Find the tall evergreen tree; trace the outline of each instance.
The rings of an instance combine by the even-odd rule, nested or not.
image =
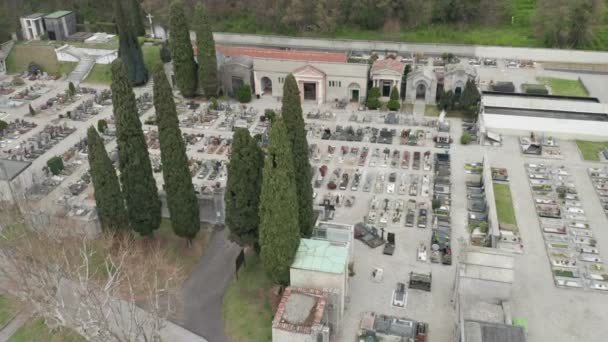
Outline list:
[[[107,231],[124,231],[129,229],[127,214],[117,175],[110,159],[105,149],[103,140],[92,125],[87,132],[88,156],[91,176],[95,191],[94,194],[98,215],[103,229]]]
[[[474,80],[468,80],[460,98],[460,103],[462,108],[466,114],[470,115],[474,115],[478,114],[478,107],[481,97],[481,96]]]
[[[193,97],[197,89],[197,67],[194,60],[194,56],[189,29],[182,2],[177,0],[171,4],[170,11],[170,45],[177,86],[181,93],[185,97]]]
[[[144,26],[141,6],[139,0],[129,0],[130,7],[128,11],[130,15],[130,24],[132,25],[134,34],[137,36],[145,36],[146,34],[145,28]]]
[[[184,142],[180,128],[171,87],[162,66],[158,66],[153,75],[154,79],[153,95],[156,112],[156,121],[158,125],[161,156],[163,167],[163,176],[173,231],[179,236],[187,239],[189,244],[196,236],[200,229],[199,210],[198,200],[195,193],[188,165],[188,159]]]
[[[309,148],[307,140],[302,110],[299,90],[294,76],[290,73],[285,80],[282,104],[282,114],[292,148],[292,158],[294,163],[295,179],[297,190],[300,232],[301,236],[306,237],[311,235],[313,223],[313,201],[312,196],[313,192],[311,183],[312,179],[311,168],[309,158]]]
[[[141,48],[137,38],[137,35],[134,31],[133,25],[131,25],[124,12],[123,6],[119,0],[115,0],[114,3],[117,28],[119,39],[119,47],[118,56],[126,65],[128,72],[128,77],[132,85],[141,85],[147,83],[148,79],[148,72],[145,65]]]
[[[389,101],[387,105],[387,108],[392,111],[396,111],[400,109],[401,105],[399,101],[399,94],[398,90],[396,86],[393,86],[390,93]]]
[[[238,128],[234,132],[230,162],[228,166],[228,173],[225,198],[226,223],[231,232],[231,238],[242,245],[254,245],[258,243],[260,193],[262,180],[262,172],[264,164],[264,155],[256,140],[250,136],[249,130],[242,128]]]
[[[120,58],[112,62],[112,82],[111,86],[114,111],[116,118],[116,132],[119,160],[120,178],[131,228],[143,236],[152,236],[154,230],[159,229],[161,217],[161,206],[148,152],[147,145],[145,141],[134,95],[127,74],[127,68]]]
[[[203,3],[198,3],[195,10],[195,17],[194,28],[196,33],[198,54],[197,56],[199,69],[198,70],[198,85],[203,91],[206,97],[210,98],[216,96],[218,92],[218,79],[216,53],[215,44],[207,11]]]
[[[298,206],[295,181],[293,177],[294,170],[290,146],[291,146],[287,131],[282,119],[278,119],[273,122],[270,134],[270,144],[264,166],[262,187],[260,201],[260,232],[259,236],[261,249],[261,258],[264,266],[270,276],[276,283],[289,284],[289,269],[294,259],[299,242]]]

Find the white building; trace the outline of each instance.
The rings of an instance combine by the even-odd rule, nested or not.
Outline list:
[[[406,102],[412,103],[417,100],[421,100],[428,104],[435,104],[438,81],[435,73],[430,67],[420,67],[408,73],[406,81]]]
[[[367,95],[367,86],[369,65],[361,63],[349,63],[346,53],[332,52],[274,49],[215,45],[219,56],[227,57],[246,56],[253,59],[253,85],[256,96],[272,96],[278,98],[282,97],[284,81],[288,74],[293,74],[299,86],[302,100],[320,104],[328,102],[346,101],[363,102]],[[229,89],[231,84],[222,84],[224,88]],[[231,82],[228,78],[224,79],[222,75],[223,83]]]
[[[385,58],[387,59],[377,60],[373,63],[370,74],[373,86],[379,88],[382,100],[387,100],[390,95],[391,89],[396,86],[398,92],[401,92],[401,87],[402,79],[405,67],[405,64],[393,58]]]
[[[44,21],[43,17],[46,15],[43,13],[36,13],[20,18],[23,37],[26,40],[40,40],[41,36],[45,34],[46,30],[44,25]]]
[[[596,99],[541,95],[484,93],[481,100],[480,129],[485,134],[523,135],[528,136],[532,131],[538,136],[544,135],[562,139],[578,139],[596,141],[605,141],[608,137],[608,104],[599,103]]]
[[[294,261],[291,266],[290,271],[290,286],[317,289],[336,289],[339,293],[340,299],[338,304],[340,316],[344,311],[344,304],[348,291],[348,260],[349,256],[347,247],[332,244],[328,241],[308,239],[301,239]]]

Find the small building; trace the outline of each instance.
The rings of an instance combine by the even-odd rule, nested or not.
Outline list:
[[[483,92],[481,100],[480,129],[482,133],[491,132],[504,135],[529,136],[532,131],[538,136],[550,136],[554,138],[570,140],[578,139],[582,140],[601,141],[608,139],[608,104],[600,103],[596,98],[571,97],[563,96],[520,94],[510,94],[491,92]]]
[[[370,76],[373,86],[380,89],[381,98],[387,100],[393,87],[396,87],[399,92],[401,91],[401,84],[405,68],[405,64],[393,58],[387,58],[380,60],[376,60],[371,67]]]
[[[219,72],[221,80],[221,87],[223,94],[233,97],[242,85],[250,85],[253,91],[253,61],[251,57],[245,56],[236,56],[234,57],[228,57],[224,59],[219,68]]]
[[[468,65],[456,64],[449,64],[447,70],[444,75],[443,84],[443,91],[452,91],[454,95],[459,96],[464,90],[465,86],[468,81],[473,81],[476,79],[477,75],[476,69]]]
[[[42,36],[46,34],[44,23],[44,13],[35,13],[20,18],[20,22],[22,31],[23,38],[26,40],[40,40]]]
[[[44,24],[48,38],[49,40],[64,41],[70,36],[77,32],[77,25],[76,16],[74,12],[70,11],[57,11],[44,16]]]
[[[285,290],[277,308],[272,324],[272,342],[330,342],[330,335],[339,328],[337,328],[339,319],[332,300],[336,299],[335,295],[324,290],[294,287],[288,287]]]
[[[32,178],[26,171],[32,163],[24,161],[4,159],[0,159],[0,202],[6,202],[13,203],[24,193],[25,189],[31,185],[33,176]]]
[[[329,102],[347,101],[360,102],[364,100],[367,95],[367,85],[369,65],[358,63],[348,63],[347,53],[297,50],[284,50],[268,48],[245,47],[216,45],[217,56],[225,58],[226,63],[230,63],[233,57],[243,56],[251,58],[253,62],[253,86],[256,96],[272,96],[278,98],[282,98],[283,84],[288,74],[293,74],[298,84],[302,100],[318,104]],[[236,76],[237,83],[241,77],[245,83],[246,67],[238,71],[232,66],[222,67],[221,58],[217,58],[221,69],[229,74],[220,76],[223,89],[232,90],[232,77]]]
[[[432,68],[426,67],[420,67],[408,73],[406,81],[406,102],[412,103],[417,100],[421,100],[428,104],[435,104],[436,100],[438,80],[436,75]]]
[[[344,311],[344,304],[348,291],[348,260],[349,256],[347,247],[333,244],[329,241],[309,239],[301,239],[294,261],[291,266],[290,271],[290,286],[301,287],[316,289],[335,289],[340,293],[339,307],[340,316]]]

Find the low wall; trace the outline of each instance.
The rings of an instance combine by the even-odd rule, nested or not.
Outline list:
[[[381,41],[311,38],[238,34],[214,32],[215,42],[219,44],[302,49],[343,51],[355,51],[368,52],[373,50],[380,51],[397,51],[403,53],[422,53],[428,55],[440,55],[448,51],[459,56],[479,57],[503,59],[513,59],[532,60],[542,62],[556,62],[586,64],[608,64],[608,52],[575,50],[489,46],[450,44],[416,43]]]
[[[79,55],[90,57],[95,59],[95,63],[100,64],[109,64],[113,62],[118,56],[118,51],[116,50],[99,49],[87,48],[76,48],[69,45],[65,45],[55,50],[57,57],[58,61],[65,62],[78,62],[81,60],[76,56],[81,56]]]

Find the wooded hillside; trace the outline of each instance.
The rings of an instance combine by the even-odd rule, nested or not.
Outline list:
[[[607,0],[375,0],[205,0],[216,31],[279,34],[372,39],[391,39],[415,41],[469,43],[528,46],[569,47],[608,50],[608,17],[606,10]],[[0,15],[0,35],[16,27],[19,14],[50,11],[58,9],[71,9],[77,11],[80,25],[88,21],[93,29],[108,30],[112,27],[113,13],[111,0],[3,0],[0,9],[6,20]],[[167,25],[170,0],[142,0],[142,8],[147,12],[151,12],[159,23]],[[191,8],[187,13],[194,13],[194,5],[201,0],[184,0],[185,4]]]

